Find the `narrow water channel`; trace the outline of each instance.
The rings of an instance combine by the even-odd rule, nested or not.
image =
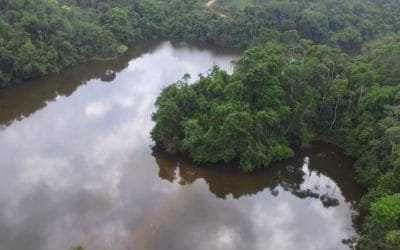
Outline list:
[[[293,160],[275,164],[268,169],[245,175],[231,166],[195,166],[186,160],[151,151],[149,132],[152,127],[151,114],[154,110],[154,102],[162,87],[179,79],[186,73],[191,74],[194,81],[200,74],[206,74],[213,64],[232,72],[231,61],[241,56],[238,52],[210,47],[198,44],[174,43],[166,41],[136,45],[120,58],[110,61],[93,62],[18,86],[0,90],[0,250],[65,250],[80,244],[87,249],[142,250],[251,249],[349,249],[348,242],[356,236],[359,224],[357,207],[361,194],[360,188],[355,184],[351,161],[337,148],[329,144],[315,143],[298,151]]]

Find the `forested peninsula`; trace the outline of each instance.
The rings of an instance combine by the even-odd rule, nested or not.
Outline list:
[[[206,6],[206,1],[191,0],[0,0],[0,88],[12,85],[94,59],[104,59],[121,55],[133,42],[161,38],[177,39],[184,41],[200,41],[217,46],[247,49],[235,64],[232,76],[216,67],[193,84],[189,84],[189,75],[164,89],[156,102],[157,111],[153,115],[155,126],[151,134],[157,145],[171,153],[187,153],[196,163],[237,161],[244,172],[267,166],[272,162],[290,158],[296,145],[318,139],[333,141],[344,149],[346,153],[354,158],[358,182],[366,191],[360,205],[370,213],[364,224],[358,249],[397,249],[400,244],[400,86],[400,3],[396,0],[281,0],[260,1],[254,0],[218,0],[211,6]]]

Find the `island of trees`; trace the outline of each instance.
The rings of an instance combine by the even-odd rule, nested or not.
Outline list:
[[[188,84],[189,75],[164,89],[156,102],[157,110],[153,117],[155,125],[151,135],[158,145],[171,153],[187,153],[196,162],[220,162],[237,161],[244,171],[250,171],[293,156],[293,147],[317,138],[335,142],[354,158],[357,180],[366,192],[360,205],[369,211],[358,246],[361,249],[397,249],[400,244],[400,86],[400,5],[397,0],[267,0],[218,0],[208,8],[204,0],[0,0],[0,88],[19,83],[24,80],[45,75],[88,60],[114,57],[124,52],[129,44],[146,39],[165,38],[200,41],[219,46],[247,49],[235,65],[234,73],[230,75],[216,67],[193,84]]]

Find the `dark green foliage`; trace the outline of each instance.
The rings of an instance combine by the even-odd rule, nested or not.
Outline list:
[[[95,57],[111,57],[116,55],[120,52],[119,45],[128,39],[122,39],[116,31],[110,28],[103,28],[96,22],[97,14],[92,10],[82,10],[61,1],[5,0],[0,3],[5,7],[0,10],[0,87],[27,79],[44,75],[58,70],[63,67],[73,65]]]
[[[365,224],[364,229],[366,234],[361,240],[361,247],[367,249],[398,249],[400,241],[400,232],[399,228],[400,222],[400,195],[398,192],[397,194],[385,196],[372,204],[370,210],[370,216]]]
[[[196,162],[226,162],[239,159],[241,168],[248,171],[264,166],[268,166],[272,161],[287,159],[293,156],[293,150],[289,148],[290,143],[299,140],[307,140],[309,136],[308,129],[305,125],[310,117],[307,113],[311,112],[309,108],[305,109],[300,108],[312,106],[313,97],[302,92],[297,95],[291,88],[285,89],[290,76],[285,74],[295,67],[288,59],[282,56],[288,52],[285,47],[276,43],[271,43],[262,48],[254,48],[246,51],[241,59],[236,62],[234,75],[230,76],[225,72],[215,68],[209,76],[203,77],[193,85],[188,85],[185,81],[181,81],[165,88],[156,103],[157,110],[152,119],[157,123],[152,132],[152,138],[169,152],[188,152]]]

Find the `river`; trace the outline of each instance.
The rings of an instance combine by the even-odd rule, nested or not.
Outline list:
[[[187,160],[152,151],[149,133],[152,127],[151,114],[154,110],[154,102],[163,87],[179,79],[186,73],[190,73],[193,81],[201,74],[206,74],[214,64],[231,72],[231,61],[239,57],[239,52],[210,47],[198,44],[166,42],[150,42],[130,48],[126,54],[114,60],[93,62],[65,70],[60,73],[20,85],[0,90],[0,250],[66,250],[81,244],[85,249],[184,250],[211,249],[244,250],[289,249],[349,249],[350,242],[357,237],[360,223],[357,206],[362,193],[360,187],[355,184],[352,161],[333,145],[314,143],[298,150],[293,160],[274,164],[267,169],[245,174],[230,165],[195,166]]]

